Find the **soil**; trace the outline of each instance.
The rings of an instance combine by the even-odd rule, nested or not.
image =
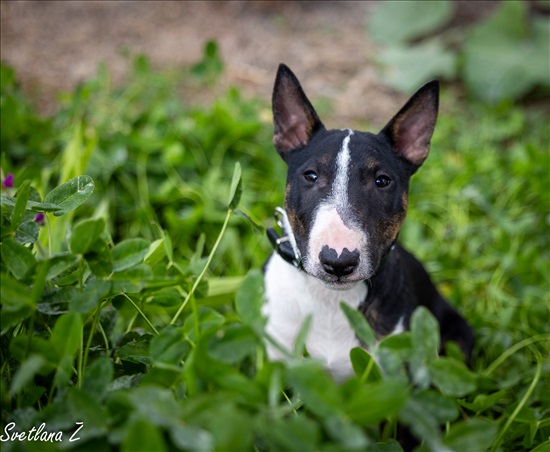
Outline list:
[[[164,68],[187,67],[201,59],[205,42],[212,39],[217,41],[226,67],[220,86],[237,85],[248,95],[269,98],[277,65],[283,61],[294,70],[313,99],[323,97],[331,101],[332,113],[326,122],[327,127],[342,127],[366,122],[382,127],[406,99],[383,84],[373,60],[376,46],[367,36],[365,20],[376,6],[376,2],[358,1],[181,1],[1,1],[1,59],[15,68],[23,88],[38,105],[43,114],[54,112],[59,92],[69,90],[96,73],[99,62],[106,62],[116,84],[121,82],[131,65],[127,54],[134,55],[141,53],[148,55],[155,67]],[[492,2],[459,2],[462,6],[457,14],[458,19],[469,21]],[[186,93],[192,100],[202,93]],[[468,3],[478,4],[474,11]]]

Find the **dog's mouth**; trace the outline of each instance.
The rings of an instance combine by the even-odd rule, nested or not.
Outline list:
[[[333,281],[329,281],[322,279],[318,278],[322,283],[324,286],[330,289],[335,290],[343,291],[348,290],[352,288],[363,281],[364,280],[359,280],[343,281],[339,280]]]
[[[319,280],[325,287],[335,290],[346,290],[351,288],[360,283],[363,283],[369,277],[364,277],[358,273],[354,273],[346,276],[340,277],[327,273],[323,271],[315,271],[311,272],[306,269],[306,273],[307,273]]]

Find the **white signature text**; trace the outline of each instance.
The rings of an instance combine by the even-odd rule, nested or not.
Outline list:
[[[13,431],[16,427],[15,422],[10,422],[4,427],[4,432],[0,437],[0,441],[4,442],[17,441],[28,441],[51,442],[61,442],[64,440],[63,436],[63,432],[59,431],[47,431],[46,423],[42,423],[39,427],[32,427],[28,432],[22,431]],[[79,440],[78,432],[84,427],[83,422],[76,422],[76,431],[69,437],[68,441],[73,442]]]

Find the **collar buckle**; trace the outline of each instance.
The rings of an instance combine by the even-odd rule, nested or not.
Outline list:
[[[285,210],[280,207],[276,207],[274,214],[275,220],[283,235],[279,235],[277,231],[273,228],[267,228],[266,232],[269,239],[276,252],[286,261],[293,265],[293,266],[301,270],[301,256],[296,244],[295,238]]]

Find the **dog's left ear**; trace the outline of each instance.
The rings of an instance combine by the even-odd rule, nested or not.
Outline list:
[[[325,128],[304,92],[296,76],[286,65],[281,64],[278,70],[273,91],[272,102],[274,129],[273,142],[278,153],[284,158],[286,153],[305,146],[316,131]]]
[[[419,89],[381,131],[381,133],[387,136],[390,140],[397,154],[413,165],[413,173],[422,164],[428,155],[430,147],[430,142],[435,126],[437,118],[439,97],[439,81],[435,80],[428,83]]]

